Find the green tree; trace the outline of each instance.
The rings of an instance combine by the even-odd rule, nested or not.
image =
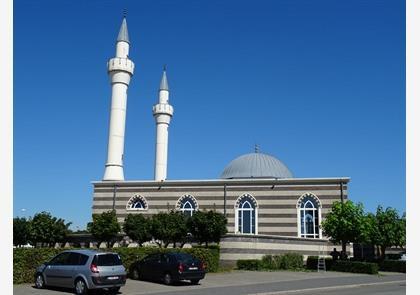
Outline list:
[[[149,219],[140,214],[129,214],[125,219],[123,226],[124,231],[132,240],[136,242],[141,246],[143,242],[149,241],[152,239],[151,228],[151,223]]]
[[[98,239],[98,247],[102,242],[106,242],[108,249],[113,241],[115,241],[118,234],[121,230],[121,228],[117,218],[115,210],[111,210],[98,214],[92,214],[92,222],[88,223],[87,228],[88,230],[97,241]]]
[[[404,212],[398,223],[399,228],[397,238],[396,246],[403,247],[407,246],[406,245],[406,215]]]
[[[342,253],[346,253],[346,244],[350,242],[360,242],[363,238],[363,233],[362,233],[365,220],[364,217],[364,213],[362,203],[355,204],[349,200],[343,203],[339,202],[333,202],[332,209],[327,215],[321,226],[324,234],[329,237],[331,242],[336,243],[341,243],[342,247]]]
[[[151,223],[152,235],[160,247],[167,247],[170,243],[174,243],[174,247],[178,241],[179,242],[184,243],[186,239],[188,231],[187,230],[186,217],[180,212],[169,211],[171,212],[160,212],[152,217]]]
[[[29,240],[29,232],[30,228],[29,221],[25,219],[27,218],[21,218],[17,217],[13,219],[13,242],[14,246],[19,246],[28,244]]]
[[[222,214],[212,210],[207,212],[199,211],[195,212],[192,216],[188,221],[188,227],[192,235],[200,244],[205,243],[207,248],[209,242],[214,242],[219,243],[221,238],[227,231],[226,224],[227,226],[227,221],[226,217]]]
[[[360,240],[361,243],[366,244],[373,245],[377,245],[377,244],[379,240],[379,236],[377,220],[375,214],[371,213],[367,213],[364,217],[363,219],[361,235]]]
[[[389,207],[384,210],[382,206],[378,206],[376,212],[375,218],[376,223],[372,233],[376,240],[372,240],[372,244],[380,246],[381,258],[383,259],[385,256],[385,251],[387,247],[398,246],[404,246],[406,237],[405,214],[400,217],[397,210],[393,208]]]
[[[59,218],[51,216],[50,212],[42,212],[34,215],[33,219],[29,221],[29,239],[31,243],[36,247],[38,243],[42,246],[46,245],[52,247],[57,242],[63,242],[69,233],[69,227],[71,224],[71,222],[65,223],[64,219]]]

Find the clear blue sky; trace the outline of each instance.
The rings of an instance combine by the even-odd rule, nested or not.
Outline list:
[[[167,63],[171,103],[176,110],[169,131],[168,179],[200,179],[217,178],[228,163],[237,156],[253,151],[254,144],[259,143],[261,151],[275,156],[284,162],[297,177],[350,177],[349,198],[364,204],[367,211],[373,211],[378,204],[394,207],[405,212],[405,2],[398,0],[313,1],[309,0],[257,1],[169,1],[119,1],[111,0],[79,1],[14,0],[14,215],[27,217],[44,210],[84,228],[91,216],[93,186],[89,182],[102,179],[106,159],[110,98],[111,94],[106,69],[106,61],[115,54],[115,43],[124,7],[128,10],[128,26],[131,44],[130,56],[137,66],[129,89],[124,162],[126,180],[153,179],[155,127],[151,109],[157,100],[157,92],[163,64]]]

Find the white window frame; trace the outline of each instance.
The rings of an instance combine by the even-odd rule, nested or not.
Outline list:
[[[130,198],[126,205],[126,210],[129,211],[147,211],[148,209],[148,203],[146,199],[146,198],[139,194],[135,194],[134,196]],[[145,205],[141,208],[133,208],[133,207],[137,202],[141,202]]]
[[[297,219],[298,237],[300,238],[322,239],[322,231],[320,226],[322,221],[322,204],[319,199],[315,194],[309,192],[300,196],[299,198],[296,206],[297,210]],[[308,211],[315,211],[317,210],[318,212],[318,238],[316,236],[316,228],[315,219],[314,221],[314,234],[305,234],[302,238],[301,223],[301,211],[305,212]],[[305,197],[311,197],[315,202],[315,203],[311,201],[312,205],[313,203],[314,208],[306,208],[306,205],[309,200],[305,203],[304,208],[301,208],[301,206],[302,202]],[[306,228],[306,224],[305,215],[304,213],[304,228]],[[313,214],[314,218],[315,218],[315,214]]]
[[[194,212],[199,210],[199,206],[197,201],[195,197],[193,195],[189,194],[185,194],[179,198],[176,204],[175,209],[183,213],[186,211],[192,212],[191,213],[191,217]],[[185,204],[188,203],[191,205],[191,209],[185,209]],[[185,199],[189,199],[186,202],[185,201],[184,203]]]
[[[240,195],[236,201],[235,206],[235,234],[252,235],[257,235],[258,233],[258,203],[256,199],[251,194],[247,193]],[[243,211],[251,211],[250,222],[251,220],[251,233],[245,233],[239,232],[239,213],[240,209],[243,213]],[[241,209],[240,207],[242,199],[247,197],[249,198],[254,202],[250,203],[247,201],[251,206],[251,208],[249,208]],[[252,213],[253,209],[255,212],[255,218],[254,223],[255,221],[254,227],[255,233],[252,233]],[[241,223],[241,228],[243,231],[243,216],[242,214]]]

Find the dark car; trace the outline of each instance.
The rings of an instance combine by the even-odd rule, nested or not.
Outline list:
[[[121,286],[125,285],[126,279],[126,272],[118,253],[101,252],[90,250],[69,250],[59,254],[47,262],[38,267],[35,274],[35,287],[42,288],[49,286],[69,288],[73,288],[77,294],[83,295],[88,293],[89,290],[96,289],[107,289],[112,293],[117,293]]]
[[[185,253],[162,253],[158,254],[152,254],[133,264],[130,270],[133,279],[140,279],[156,281],[162,281],[168,285],[183,280],[189,280],[193,284],[198,284],[205,276],[205,266],[203,262],[189,254]]]

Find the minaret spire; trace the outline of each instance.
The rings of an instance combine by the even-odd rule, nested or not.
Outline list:
[[[121,26],[120,25],[120,30],[117,38],[117,42],[121,42],[120,41],[129,43],[129,38],[127,24],[125,13],[124,14]]]
[[[164,90],[169,91],[169,89],[166,73],[166,65],[165,63],[163,70],[162,78],[161,79],[160,86],[159,90]]]
[[[126,113],[127,97],[127,90],[132,76],[134,72],[134,63],[128,57],[130,44],[129,44],[127,24],[125,16],[124,16],[118,36],[116,46],[116,57],[112,58],[108,61],[108,74],[110,78],[112,90],[110,119],[109,128],[108,153],[103,180],[107,181],[124,180],[123,165],[124,142]]]
[[[156,122],[156,145],[155,168],[155,181],[162,181],[166,180],[167,174],[167,165],[168,143],[168,130],[171,119],[173,115],[173,107],[169,103],[169,89],[166,72],[166,64],[163,69],[163,72],[159,89],[159,98],[158,103],[153,108],[153,114],[155,118]]]

